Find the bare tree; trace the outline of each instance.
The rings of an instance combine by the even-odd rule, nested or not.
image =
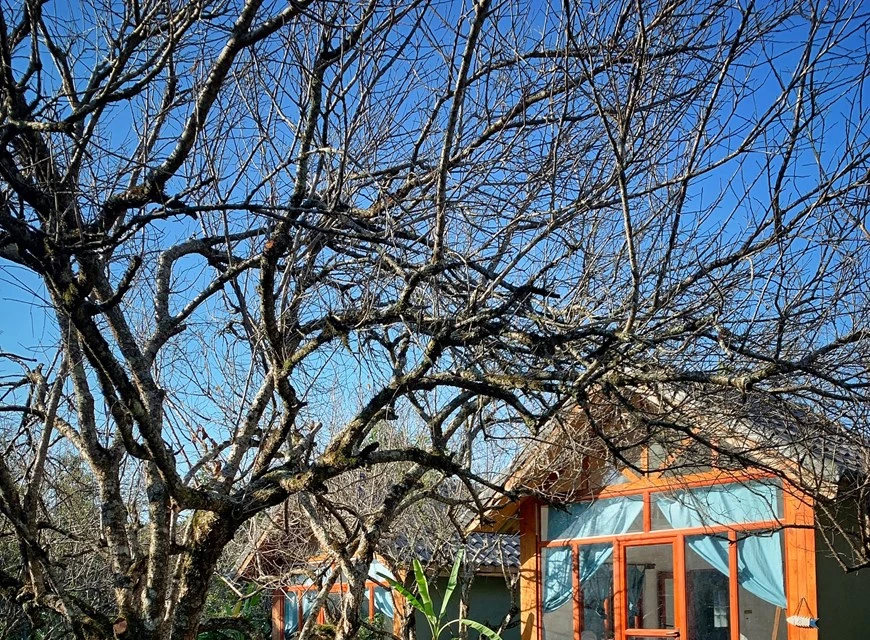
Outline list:
[[[24,461],[19,467],[0,456],[0,514],[19,551],[0,579],[38,625],[47,611],[64,619],[75,638],[190,638],[221,623],[201,619],[210,576],[239,526],[296,493],[318,494],[347,472],[394,464],[462,479],[470,494],[492,484],[476,456],[507,456],[546,419],[601,389],[682,381],[780,396],[812,406],[855,431],[867,424],[868,290],[867,16],[861,2],[585,2],[326,0],[123,0],[49,4],[43,0],[20,0],[0,6],[0,254],[9,273],[20,274],[51,329],[36,350],[46,365],[6,395],[3,408],[22,428],[4,432],[4,445]],[[111,569],[113,600],[107,609],[95,606],[61,579],[58,550],[44,534],[54,515],[43,500],[48,470],[64,453],[82,457],[98,491],[100,552]],[[407,446],[379,446],[373,426],[398,414],[414,414]],[[375,547],[363,544],[353,562],[365,565]]]

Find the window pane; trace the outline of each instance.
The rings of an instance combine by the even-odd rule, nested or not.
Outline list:
[[[298,600],[296,592],[285,592],[284,623],[284,638],[290,638],[295,636],[299,629],[298,619],[299,615],[298,610]]]
[[[342,602],[342,594],[338,592],[333,592],[329,594],[324,606],[324,615],[326,624],[337,624],[341,618]]]
[[[313,610],[317,597],[317,593],[313,591],[306,591],[302,597],[302,620],[299,628],[304,624]]]
[[[570,547],[544,548],[541,553],[543,568],[543,600],[542,604],[543,616],[542,623],[544,640],[573,640],[574,633],[573,616],[573,596],[572,551]]]
[[[625,496],[571,504],[561,508],[549,507],[544,515],[547,520],[543,533],[546,539],[580,539],[588,537],[619,534],[643,531],[643,496]]]
[[[714,536],[697,536],[686,539],[686,549],[685,553],[688,637],[709,640],[728,640],[730,636],[729,540]]]
[[[579,546],[578,563],[580,591],[579,595],[581,640],[605,640],[614,638],[613,609],[613,566],[612,561],[613,549],[611,544]]]
[[[370,599],[370,592],[367,586],[363,592],[361,600],[359,609],[360,611],[359,615],[361,620],[370,620],[370,605],[369,607]]]
[[[676,492],[652,494],[652,507],[651,522],[653,530],[722,525],[779,520],[782,515],[782,492],[774,482],[747,482],[710,486]]]
[[[374,591],[375,611],[375,621],[379,623],[385,629],[392,629],[394,610],[393,600],[391,591],[382,587],[375,587]]]
[[[625,576],[627,592],[626,606],[628,628],[643,629],[665,629],[674,627],[673,568],[673,546],[669,544],[642,546],[631,546],[626,548],[626,559]]]
[[[750,640],[786,640],[787,634],[785,615],[786,600],[785,596],[782,542],[782,534],[778,532],[767,535],[754,535],[738,541],[738,572],[740,619],[740,634]]]

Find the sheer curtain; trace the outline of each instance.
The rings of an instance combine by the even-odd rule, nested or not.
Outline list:
[[[394,610],[391,590],[379,587],[374,588],[374,602],[376,612],[391,618],[394,616]],[[369,577],[376,581],[386,583],[385,578],[395,579],[395,577],[389,569],[381,562],[376,559],[371,563],[368,573]]]
[[[588,616],[593,615],[602,621],[607,620],[608,614],[605,603],[612,596],[613,588],[613,573],[611,564],[605,564],[608,558],[612,557],[612,546],[608,544],[600,544],[598,545],[584,545],[580,547],[579,578],[583,596],[584,613],[583,617],[585,628],[590,628],[591,621]],[[593,629],[599,631],[603,630],[603,623],[599,623],[600,629]]]
[[[752,482],[743,484],[724,484],[671,493],[653,494],[653,502],[673,528],[729,524],[779,520],[781,515],[779,504],[780,488],[773,483]]]
[[[572,551],[570,547],[558,547],[543,550],[543,608],[544,612],[553,612],[568,601],[572,594]]]
[[[787,603],[785,594],[782,545],[782,534],[777,532],[771,535],[753,535],[738,541],[738,582],[746,589],[763,600],[780,608],[786,608]]]
[[[640,525],[638,518],[643,509],[643,500],[641,496],[624,496],[626,497],[609,498],[567,505],[564,509],[548,508],[548,518],[547,535],[548,539],[579,539],[602,535],[616,535],[628,532],[635,524]]]
[[[284,637],[288,638],[297,632],[299,627],[298,597],[295,592],[285,592],[284,597]]]
[[[755,482],[743,484],[729,484],[684,491],[669,495],[657,493],[654,503],[673,529],[703,526],[776,520],[780,515],[778,504],[779,488],[775,484]],[[779,607],[786,607],[781,534],[768,535],[751,535],[738,542],[738,583],[750,592],[769,603]],[[699,536],[688,540],[689,547],[725,576],[729,575],[729,540],[714,536]]]
[[[628,532],[638,520],[643,508],[643,499],[639,496],[626,496],[570,505],[564,510],[550,509],[548,515],[548,531],[551,536],[566,539],[581,539],[598,535],[616,535]],[[569,599],[572,592],[572,567],[571,550],[567,547],[548,548],[544,558],[544,575],[543,604],[545,612],[553,611]],[[580,549],[579,583],[584,584],[612,557],[613,549],[610,544],[582,545]]]
[[[394,618],[394,605],[391,591],[381,587],[376,587],[374,590],[374,603],[376,612],[390,618]]]
[[[315,592],[309,591],[303,594],[301,602],[302,604],[302,617],[303,621],[307,620],[314,608],[315,603],[317,595]]]

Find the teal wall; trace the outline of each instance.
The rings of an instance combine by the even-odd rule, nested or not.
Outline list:
[[[468,597],[469,607],[469,618],[495,628],[508,612],[511,605],[511,597],[505,579],[501,577],[477,576],[474,580]],[[418,613],[416,619],[417,640],[432,640],[428,625],[422,615]],[[446,578],[439,578],[433,586],[432,596],[436,603],[436,611],[440,610],[442,595],[446,586]],[[458,592],[453,597],[446,616],[447,621],[458,618]],[[519,627],[515,626],[506,630],[502,636],[503,640],[520,640]],[[469,630],[469,640],[476,640],[478,635],[474,630]],[[450,640],[451,634],[444,634],[441,640]],[[455,626],[452,631],[455,635]]]

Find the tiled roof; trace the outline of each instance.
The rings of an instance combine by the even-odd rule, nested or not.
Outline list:
[[[467,535],[464,544],[458,536],[438,544],[419,542],[415,543],[412,550],[408,545],[407,538],[400,536],[391,543],[384,553],[399,561],[408,562],[414,557],[424,564],[436,564],[445,569],[451,566],[459,550],[464,548],[467,560],[473,563],[475,570],[494,569],[515,569],[519,567],[519,537],[515,535],[474,532]]]
[[[502,567],[512,569],[519,569],[519,535],[504,535],[476,532],[469,535],[466,546],[468,557],[474,562],[476,567]]]

